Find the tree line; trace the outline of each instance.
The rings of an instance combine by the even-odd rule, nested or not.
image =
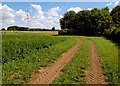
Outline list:
[[[112,39],[119,40],[120,36],[120,6],[116,6],[111,12],[109,12],[109,8],[107,7],[100,9],[95,8],[90,11],[88,10],[79,11],[78,13],[73,12],[75,11],[70,11],[64,14],[63,18],[60,19],[60,25],[62,30],[60,32],[59,30],[59,35],[77,35],[94,36],[105,36]]]
[[[9,31],[58,31],[54,29],[56,28],[54,27],[51,28],[53,29],[47,29],[35,28],[22,27],[16,26],[9,26],[7,29]],[[5,29],[5,28],[0,29],[4,31]]]

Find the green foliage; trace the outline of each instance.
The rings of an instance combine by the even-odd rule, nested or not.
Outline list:
[[[120,28],[118,28],[114,26],[113,26],[109,29],[105,29],[104,32],[105,36],[109,39],[111,39],[115,41],[120,42]]]
[[[90,43],[89,45],[88,41],[84,41],[84,42],[80,49],[77,51],[75,55],[70,61],[62,70],[61,76],[54,80],[51,84],[85,84],[86,80],[85,82],[85,75],[84,71],[85,71],[88,65],[89,61],[88,56],[89,58],[89,53]]]
[[[26,27],[13,26],[10,26],[6,29],[9,30],[15,30],[24,31],[28,31],[30,29]]]
[[[41,68],[39,67],[47,66],[49,62],[50,63],[54,62],[63,52],[65,52],[78,42],[77,40],[73,39],[66,38],[62,37],[52,37],[44,35],[37,34],[37,33],[35,34],[31,33],[33,34],[28,34],[10,35],[3,35],[3,39],[4,38],[2,42],[3,44],[3,53],[6,53],[2,55],[5,57],[3,58],[2,73],[2,83],[5,84],[21,84],[27,81],[29,81],[32,72],[35,72]],[[8,55],[10,56],[7,56]]]
[[[19,35],[3,35],[2,38],[3,36],[2,45],[2,62],[5,63],[9,60],[9,61],[12,60],[16,60],[23,59],[27,56],[30,55],[36,51],[36,52],[43,48],[48,48],[50,46],[54,45],[58,43],[67,40],[64,38],[58,39],[57,37],[43,36],[45,35],[35,34],[23,34]]]
[[[58,34],[61,35],[74,35],[76,33],[75,30],[69,29],[71,30],[62,30],[58,31]]]
[[[71,29],[72,29],[73,33],[72,31],[72,34],[81,35],[103,35],[104,29],[105,29],[109,28],[112,22],[112,19],[110,15],[108,7],[104,8],[103,8],[100,10],[96,8],[92,9],[91,11],[85,10],[81,11],[77,13],[76,13],[73,11],[68,12],[64,14],[64,17],[60,19],[60,24],[62,29],[68,29],[68,34]]]
[[[75,25],[74,20],[75,22],[75,17],[76,13],[74,11],[70,11],[66,13],[65,13],[63,18],[60,19],[60,25],[62,29],[67,29],[74,28]]]
[[[10,26],[6,29],[9,31],[55,31],[55,27],[54,27],[51,29],[47,29],[35,28],[22,27],[16,26]]]
[[[115,23],[117,27],[120,27],[120,6],[117,6],[114,8],[113,9],[111,12],[112,19],[114,23],[114,25]]]
[[[0,29],[3,30],[5,30],[5,28]]]
[[[52,31],[55,31],[55,27],[54,28],[53,26]]]
[[[68,35],[67,30],[61,30],[57,33],[60,35],[67,35],[67,33]]]

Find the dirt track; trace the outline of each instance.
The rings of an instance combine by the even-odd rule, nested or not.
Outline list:
[[[90,67],[89,67],[87,72],[86,70],[86,82],[87,80],[86,84],[107,84],[106,80],[105,82],[105,77],[102,73],[102,69],[101,65],[99,61],[99,57],[98,57],[94,43],[90,40],[88,40],[90,44],[91,48],[90,46]]]
[[[56,62],[50,66],[43,68],[40,70],[39,69],[39,73],[35,74],[33,74],[31,79],[29,80],[31,81],[26,84],[50,84],[55,78],[59,77],[59,74],[64,67],[70,60],[74,55],[78,49],[79,49],[83,42],[81,39],[81,41],[66,52],[61,55],[57,61],[56,59]],[[74,38],[78,40],[80,39],[76,38]]]
[[[39,73],[33,74],[31,80],[30,78],[30,82],[24,84],[24,85],[27,84],[49,84],[56,78],[60,76],[59,73],[60,75],[61,71],[64,67],[70,60],[74,55],[78,49],[79,49],[83,42],[82,39],[79,43],[74,46],[69,50],[61,55],[58,59],[59,60],[54,61],[56,62],[54,63],[50,66],[41,68],[41,70],[39,70]],[[94,43],[90,40],[87,41],[90,43],[90,66],[86,72],[85,70],[86,78],[85,76],[87,86],[89,83],[89,85],[94,84],[107,84],[106,80],[105,82],[106,77],[102,74],[102,69],[101,65],[99,61],[99,59]],[[78,38],[74,38],[74,39],[79,40]]]

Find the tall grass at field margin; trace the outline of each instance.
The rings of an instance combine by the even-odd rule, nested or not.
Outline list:
[[[118,55],[119,53],[118,46],[117,44],[112,42],[111,40],[107,40],[106,38],[102,37],[83,37],[91,40],[92,40],[96,46],[97,51],[99,56],[100,56],[100,62],[102,65],[103,73],[107,78],[108,85],[109,84],[114,84],[112,85],[120,84],[120,70],[119,68],[120,64],[119,66],[120,62],[119,64],[120,60],[119,62],[120,59]]]

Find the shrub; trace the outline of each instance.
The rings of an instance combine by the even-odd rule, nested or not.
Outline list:
[[[68,29],[70,30],[61,30],[58,32],[60,36],[61,35],[77,35],[76,31],[72,29]]]
[[[68,31],[66,30],[61,30],[57,33],[60,35],[68,35]]]
[[[120,35],[120,28],[118,28],[114,26],[113,27],[109,29],[105,29],[104,33],[106,37],[115,41],[118,41],[119,43],[120,39],[119,41]]]

